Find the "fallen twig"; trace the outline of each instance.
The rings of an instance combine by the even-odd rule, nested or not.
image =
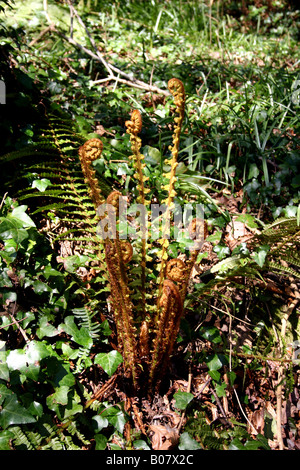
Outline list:
[[[41,32],[40,34],[29,43],[29,47],[32,47],[36,42],[40,41],[40,40],[44,35],[50,31],[54,30],[53,29],[52,25],[50,25],[42,31]]]
[[[96,85],[105,82],[113,80],[118,82],[123,83],[132,87],[155,93],[163,94],[165,97],[170,95],[169,91],[161,89],[160,88],[146,83],[129,76],[129,75],[117,68],[106,62],[101,55],[96,54],[87,48],[83,46],[70,37],[69,37],[62,33],[53,26],[53,30],[61,37],[73,45],[81,50],[94,59],[101,62],[109,72],[109,75],[103,79],[92,82],[92,85]],[[121,78],[112,74],[111,75],[111,71],[114,71],[118,74],[129,78]]]
[[[118,374],[115,374],[106,382],[94,393],[92,398],[87,401],[84,406],[84,409],[86,409],[90,407],[94,401],[99,400],[101,400],[103,396],[109,389],[113,387],[118,377]]]
[[[96,85],[108,81],[114,81],[125,84],[132,87],[145,90],[149,92],[157,93],[169,96],[171,92],[149,84],[137,79],[118,68],[107,62],[104,57],[99,51],[95,42],[82,19],[76,10],[70,2],[68,2],[72,16],[76,16],[79,23],[84,29],[95,52],[83,46],[73,39],[71,31],[71,36],[67,36],[56,28],[52,22],[47,29],[49,31],[53,31],[65,40],[85,53],[94,59],[102,63],[108,73],[107,77],[100,80],[96,80],[91,84]],[[48,31],[44,30],[43,35]],[[35,43],[40,38],[36,38]]]

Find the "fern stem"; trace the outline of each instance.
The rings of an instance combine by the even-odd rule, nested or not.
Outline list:
[[[142,204],[145,209],[151,202],[146,200],[146,194],[150,190],[145,188],[145,182],[150,179],[144,175],[143,170],[145,166],[143,162],[145,156],[140,153],[141,144],[141,140],[138,136],[142,128],[142,120],[140,112],[138,110],[134,110],[129,121],[124,122],[127,128],[127,132],[130,137],[131,147],[133,155],[129,158],[133,160],[133,165],[136,171],[134,175],[138,182],[137,187],[139,195],[138,194],[137,203]],[[141,288],[140,290],[142,299],[143,319],[146,315],[146,299],[145,295],[146,281],[146,258],[147,244],[146,240],[147,232],[148,218],[146,214],[146,220],[142,220],[141,243]]]
[[[181,81],[175,78],[168,81],[168,87],[172,95],[173,95],[176,108],[177,117],[174,118],[175,124],[173,135],[173,144],[170,148],[172,156],[170,160],[165,160],[165,164],[170,166],[170,172],[163,175],[168,179],[168,183],[162,188],[168,190],[167,198],[162,202],[166,204],[166,211],[163,216],[163,228],[162,237],[160,241],[162,248],[159,255],[161,263],[158,284],[158,303],[159,305],[159,300],[162,293],[166,260],[168,259],[167,250],[169,243],[165,237],[173,206],[174,198],[176,194],[175,190],[176,172],[179,148],[180,136],[184,114],[185,98],[185,94],[183,85]]]

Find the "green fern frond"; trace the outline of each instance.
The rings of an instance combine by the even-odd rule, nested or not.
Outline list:
[[[32,157],[41,158],[46,158],[44,157],[50,158],[58,154],[57,149],[53,145],[45,144],[45,145],[42,144],[38,145],[31,145],[26,147],[26,148],[11,152],[0,156],[0,163],[6,163],[21,159]]]
[[[73,315],[78,319],[79,325],[84,327],[87,328],[92,338],[98,337],[101,326],[98,322],[94,320],[94,318],[97,312],[96,311],[92,311],[92,309],[87,306],[82,307],[84,308],[76,308],[71,311],[75,314]]]
[[[300,274],[297,270],[300,266],[300,227],[297,221],[297,217],[291,217],[289,218],[281,218],[269,225],[265,227],[259,235],[255,236],[251,242],[251,246],[254,247],[258,244],[265,244],[270,246],[265,265],[262,269],[273,269],[280,272],[282,274],[291,275],[299,279]]]
[[[273,262],[268,262],[267,265],[271,270],[275,270],[280,272],[280,274],[285,275],[291,275],[299,279],[300,279],[300,272],[298,272],[289,266],[285,266],[279,263]]]
[[[19,426],[12,426],[14,427],[10,427],[10,432],[12,432],[14,436],[13,439],[13,444],[16,449],[25,450],[33,450],[35,449],[34,445],[30,441],[26,432]]]

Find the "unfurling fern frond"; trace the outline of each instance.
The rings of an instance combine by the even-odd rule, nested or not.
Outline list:
[[[150,202],[147,197],[149,190],[146,183],[149,179],[145,174],[144,156],[140,152],[142,142],[139,136],[142,129],[142,119],[139,110],[134,110],[129,121],[125,123],[130,139],[132,154],[129,158],[132,164],[136,186],[132,196],[136,196],[135,202],[143,220],[138,229],[138,241],[122,240],[120,228],[122,194],[113,190],[106,199],[103,198],[91,164],[95,153],[103,149],[100,142],[91,140],[85,143],[79,151],[82,170],[90,189],[90,196],[95,207],[100,206],[101,214],[104,204],[106,212],[100,221],[108,225],[102,227],[102,236],[110,288],[110,299],[117,332],[119,349],[122,353],[125,372],[131,376],[135,391],[147,392],[150,397],[159,386],[173,349],[178,332],[190,275],[200,249],[197,244],[185,263],[179,259],[169,260],[167,232],[174,207],[176,172],[178,164],[179,141],[184,114],[185,96],[183,84],[177,79],[171,79],[168,85],[176,106],[176,112],[173,136],[173,143],[170,147],[170,158],[164,161],[169,169],[163,176],[164,199],[160,201],[166,208],[162,218],[162,236],[157,242],[155,260],[150,255],[154,243],[148,243],[149,214],[148,209]],[[191,234],[198,240],[204,240],[207,234],[203,221],[195,220],[191,227]],[[154,275],[158,281],[153,282]],[[201,237],[197,236],[202,229]]]

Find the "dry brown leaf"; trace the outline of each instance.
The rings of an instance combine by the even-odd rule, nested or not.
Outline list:
[[[154,433],[152,437],[152,446],[153,450],[168,450],[177,445],[179,437],[177,429],[170,428],[169,426],[157,425],[150,425],[150,430]]]
[[[251,418],[250,419],[251,424],[252,424],[257,432],[255,434],[259,433],[262,434],[263,434],[264,424],[264,409],[263,407],[258,410],[255,410],[252,414]],[[248,432],[254,433],[253,432],[253,428],[248,427]]]

